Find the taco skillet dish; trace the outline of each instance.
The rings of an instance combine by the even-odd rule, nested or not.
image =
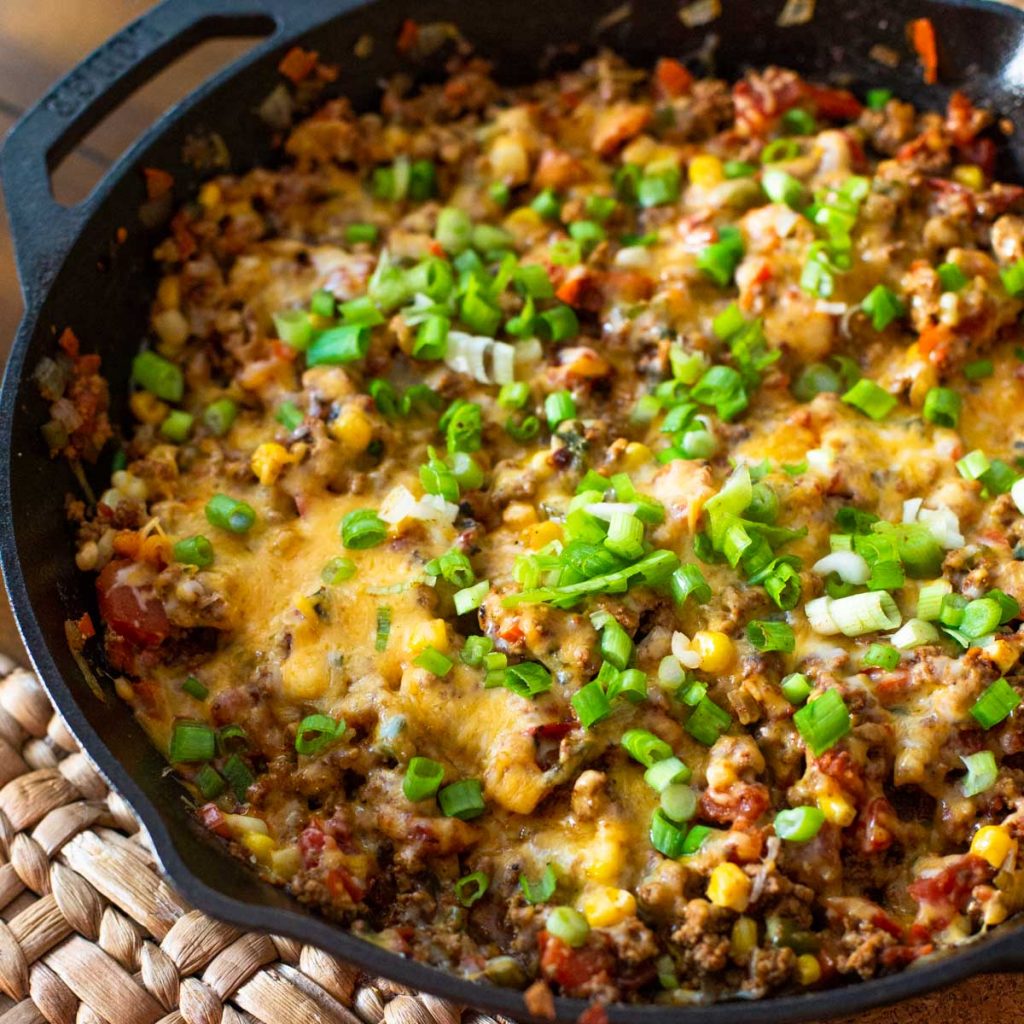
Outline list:
[[[81,571],[95,574],[99,614],[68,625],[77,646],[89,644],[187,789],[200,822],[260,872],[366,940],[462,976],[527,989],[538,1008],[550,992],[606,1001],[677,1003],[804,990],[888,974],[964,943],[1024,908],[1024,676],[1019,604],[1024,598],[1024,188],[993,181],[1000,125],[958,92],[943,111],[920,112],[883,89],[854,94],[768,67],[728,84],[663,58],[649,74],[606,54],[534,86],[504,89],[473,56],[451,59],[447,81],[415,91],[396,78],[371,114],[335,98],[283,134],[278,165],[210,179],[169,223],[148,336],[132,363],[131,429],[115,440],[100,361],[69,329],[35,375],[53,413],[43,432],[56,455],[114,464],[105,492],[68,501]],[[333,72],[294,50],[281,69],[302,86]]]

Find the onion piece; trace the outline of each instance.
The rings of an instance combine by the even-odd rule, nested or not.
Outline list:
[[[893,598],[885,591],[870,591],[833,600],[828,610],[835,624],[844,635],[852,637],[884,629],[894,629],[901,624],[901,615]]]
[[[1011,497],[1019,512],[1024,513],[1024,476],[1013,484],[1010,491]]]
[[[824,596],[807,602],[804,608],[804,612],[812,629],[818,634],[827,636],[838,634],[840,630],[831,613],[832,597]]]
[[[908,524],[916,522],[919,513],[923,505],[923,499],[919,498],[906,499],[903,503],[903,523]]]
[[[505,342],[495,342],[492,351],[492,376],[495,383],[501,385],[513,383],[515,378],[514,371],[516,352],[514,346]]]
[[[835,551],[817,561],[812,568],[813,573],[826,576],[833,572],[837,573],[844,582],[859,585],[866,583],[872,573],[866,561],[862,556],[852,551]]]
[[[636,503],[622,502],[596,502],[583,507],[585,512],[597,518],[610,522],[616,513],[621,513],[634,516],[638,507]]]
[[[691,640],[684,633],[677,631],[672,634],[671,646],[672,654],[684,668],[695,669],[699,667],[700,659],[699,653],[691,649]]]
[[[947,506],[943,504],[934,509],[922,508],[918,511],[917,521],[926,526],[935,539],[945,550],[952,550],[962,547],[965,543],[965,539],[960,530],[960,524],[957,515]]]
[[[939,632],[930,622],[917,618],[911,618],[895,633],[890,636],[890,643],[899,650],[909,650],[923,645],[935,643],[939,640]]]

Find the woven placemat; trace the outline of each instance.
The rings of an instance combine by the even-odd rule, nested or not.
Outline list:
[[[500,1020],[384,980],[364,977],[356,968],[308,945],[283,937],[243,932],[189,907],[161,877],[146,838],[125,802],[106,786],[56,714],[34,675],[0,656],[0,902],[0,1024],[364,1024],[506,1024]]]

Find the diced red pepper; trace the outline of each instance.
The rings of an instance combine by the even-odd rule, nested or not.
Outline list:
[[[678,97],[689,92],[693,83],[693,77],[686,67],[679,62],[671,58],[661,58],[657,63],[655,70],[655,79],[660,91],[667,97]]]
[[[912,45],[922,64],[924,80],[926,84],[936,84],[938,76],[938,58],[936,36],[934,26],[931,20],[927,18],[920,18],[910,22],[908,26]]]

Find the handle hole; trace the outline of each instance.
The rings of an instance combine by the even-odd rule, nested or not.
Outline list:
[[[73,206],[86,198],[114,162],[162,113],[171,108],[205,80],[252,49],[273,31],[271,24],[265,33],[206,40],[200,43],[162,70],[110,112],[72,149],[51,168],[51,188],[56,201],[65,206]]]

